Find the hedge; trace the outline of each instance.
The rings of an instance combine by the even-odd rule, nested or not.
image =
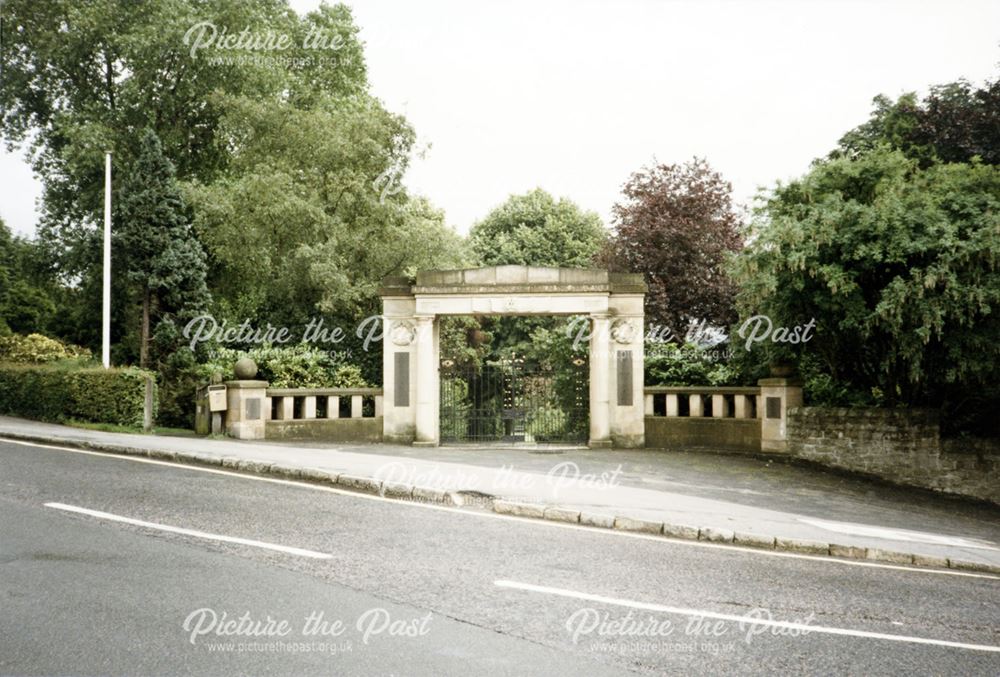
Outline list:
[[[39,420],[58,421],[72,418],[85,421],[140,427],[143,423],[146,377],[156,378],[151,372],[135,368],[110,369],[92,368],[69,370],[43,366],[0,364],[0,414],[10,414]],[[154,379],[154,409],[157,402]]]

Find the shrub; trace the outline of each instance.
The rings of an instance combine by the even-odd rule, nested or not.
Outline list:
[[[214,353],[211,363],[207,365],[209,373],[216,371],[221,372],[225,378],[233,378],[233,366],[238,359],[245,356],[254,360],[258,367],[258,378],[269,382],[272,387],[368,387],[359,367],[332,356],[327,352],[303,342],[295,345],[278,347],[266,345],[247,351],[220,349]]]
[[[704,349],[692,344],[679,345],[672,343],[650,343],[646,345],[645,364],[645,381],[647,385],[690,386],[719,386],[736,384],[738,377],[737,371],[726,364],[716,359],[713,351],[722,352],[721,346],[714,348]]]
[[[71,418],[86,421],[131,426],[141,426],[143,422],[146,378],[154,376],[149,372],[135,368],[113,369],[91,368],[72,370],[64,370],[45,365],[33,366],[0,364],[0,413],[16,415],[41,420],[60,421]]]
[[[225,381],[235,378],[233,370],[235,362],[246,355],[258,364],[258,378],[266,381],[273,387],[369,387],[359,366],[347,363],[309,344],[277,347],[266,345],[247,351],[223,348],[212,351],[210,360],[197,364],[195,355],[189,350],[181,349],[172,354],[161,369],[161,385],[159,393],[160,421],[166,425],[194,428],[194,398],[198,388],[210,382],[213,375],[219,373]]]
[[[81,347],[63,343],[55,339],[37,333],[33,333],[26,336],[15,334],[5,337],[0,337],[0,361],[8,363],[25,364],[34,364],[52,362],[59,360],[84,357],[89,359],[90,351]]]

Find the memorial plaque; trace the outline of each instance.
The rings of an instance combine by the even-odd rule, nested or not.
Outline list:
[[[633,406],[633,363],[631,350],[624,350],[622,351],[617,351],[617,401],[619,406]]]
[[[245,420],[250,421],[260,420],[261,416],[261,398],[251,398],[246,400],[245,413]]]
[[[409,360],[410,356],[409,352],[396,352],[394,356],[394,406],[399,407],[409,407]]]
[[[766,397],[766,417],[770,419],[781,419],[781,397]]]

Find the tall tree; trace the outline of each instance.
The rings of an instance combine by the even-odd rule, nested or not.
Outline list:
[[[114,151],[116,169],[130,166],[138,155],[142,129],[153,128],[182,179],[209,183],[225,173],[233,154],[219,130],[233,96],[284,102],[293,107],[310,107],[318,97],[366,98],[368,85],[363,50],[350,10],[344,5],[324,5],[302,17],[291,10],[287,0],[235,2],[228,0],[45,0],[6,0],[0,4],[3,23],[2,77],[0,81],[0,132],[9,148],[24,148],[43,187],[40,239],[49,249],[65,279],[74,280],[79,293],[70,296],[78,301],[61,308],[56,320],[73,339],[93,344],[93,327],[100,325],[100,225],[103,189],[103,152]],[[223,31],[231,38],[245,30],[251,35],[287,36],[287,49],[276,51],[247,50],[222,43]],[[205,39],[217,38],[209,47],[195,48],[203,30]],[[329,47],[316,49],[318,35]],[[118,315],[112,321],[121,329]]]
[[[38,242],[14,236],[0,218],[0,335],[10,330],[21,333],[45,332],[55,312],[55,305],[52,299],[53,278],[41,260],[42,251]]]
[[[546,266],[589,267],[605,242],[607,235],[600,218],[596,213],[584,210],[567,198],[556,199],[544,190],[538,188],[523,195],[513,195],[471,228],[470,237],[473,254],[484,265],[516,264]]]
[[[409,274],[417,267],[455,264],[462,258],[459,237],[444,224],[443,214],[421,199],[410,196],[399,181],[415,136],[407,122],[371,99],[321,98],[305,111],[283,102],[232,99],[220,129],[236,156],[226,174],[210,184],[190,181],[185,191],[196,212],[195,226],[210,255],[213,289],[225,315],[295,324],[306,321],[317,311],[350,315],[374,312],[378,286],[384,276]]]
[[[884,95],[875,97],[873,111],[869,120],[843,136],[832,156],[857,157],[882,145],[899,150],[925,167],[935,162],[967,162],[976,157],[986,164],[1000,164],[1000,78],[977,87],[964,80],[933,87],[922,100],[914,93],[906,93],[895,101]]]
[[[740,305],[746,315],[768,314],[777,326],[802,325],[814,318],[814,338],[802,346],[767,341],[767,347],[793,359],[818,358],[823,372],[855,392],[877,394],[876,400],[914,405],[968,405],[1000,381],[1000,209],[1000,169],[981,163],[938,163],[922,170],[916,160],[884,147],[852,159],[844,157],[819,162],[805,177],[776,189],[754,225],[752,244],[737,258],[735,271],[741,285]],[[995,412],[988,415],[995,427]]]
[[[672,337],[682,341],[690,323],[704,321],[713,326],[726,327],[735,319],[734,302],[735,287],[725,270],[726,256],[741,249],[741,219],[732,202],[732,186],[703,159],[696,158],[682,165],[659,164],[634,173],[623,188],[624,200],[613,207],[614,231],[604,258],[613,269],[645,273],[649,291],[646,298],[646,314],[650,321],[670,330]]]
[[[156,324],[195,314],[208,306],[209,298],[205,281],[206,273],[205,255],[191,227],[175,176],[173,164],[165,157],[159,140],[153,130],[147,130],[142,136],[139,155],[131,167],[119,191],[117,247],[123,258],[125,276],[139,298],[141,313],[139,352],[141,366],[148,366],[150,342]]]

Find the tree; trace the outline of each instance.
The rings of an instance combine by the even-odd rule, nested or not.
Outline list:
[[[659,164],[634,173],[623,188],[624,200],[613,207],[614,232],[604,256],[609,266],[615,270],[644,273],[649,289],[646,299],[646,315],[648,320],[670,330],[670,338],[681,342],[690,323],[704,321],[713,326],[726,327],[735,318],[734,305],[735,288],[725,269],[726,257],[742,247],[741,220],[732,203],[732,186],[703,159],[696,158],[682,165]]]
[[[37,242],[13,236],[4,222],[0,218],[0,334],[12,331],[26,334],[46,331],[50,320],[57,311],[51,295],[52,277],[40,260],[42,252]]]
[[[880,148],[854,158],[842,157],[820,162],[803,178],[776,189],[753,225],[753,241],[735,262],[743,316],[766,314],[778,325],[796,325],[815,319],[814,339],[798,346],[769,342],[773,354],[802,360],[807,353],[833,381],[882,402],[950,407],[953,413],[987,391],[1000,379],[1000,226],[1000,169],[979,162],[934,164],[925,169],[901,151]]]
[[[899,150],[925,167],[937,162],[968,162],[977,157],[986,164],[1000,164],[1000,78],[978,88],[963,80],[933,87],[921,101],[915,93],[906,93],[894,101],[884,95],[875,97],[873,114],[868,121],[843,136],[831,157],[843,155],[855,158],[882,145]]]
[[[100,325],[100,228],[103,194],[103,151],[113,150],[116,170],[132,165],[138,154],[142,129],[153,128],[174,164],[179,178],[209,184],[226,171],[233,153],[220,134],[220,124],[233,97],[286,102],[289,106],[310,107],[319,96],[366,97],[368,84],[362,46],[349,9],[343,5],[325,5],[304,16],[297,15],[284,0],[233,2],[218,0],[146,0],[142,2],[54,0],[7,0],[0,5],[3,22],[3,76],[0,80],[0,132],[10,148],[24,147],[35,172],[43,182],[43,213],[38,239],[46,245],[64,280],[72,280],[77,293],[69,294],[56,319],[66,334],[93,345],[93,327]],[[198,50],[193,47],[199,25],[211,30],[288,36],[288,49],[266,53],[216,46]],[[320,34],[337,49],[314,49],[306,45],[306,37]],[[117,313],[113,319],[118,335],[123,328]]]
[[[374,99],[322,98],[305,111],[282,102],[262,102],[234,98],[221,126],[235,157],[226,174],[210,184],[190,181],[185,191],[195,211],[195,227],[211,258],[213,287],[224,315],[245,319],[264,318],[293,324],[304,323],[317,312],[350,316],[375,311],[378,288],[384,276],[410,274],[418,267],[457,264],[463,255],[458,236],[444,224],[444,215],[423,199],[410,196],[400,182],[414,138],[413,129],[400,117],[389,113]],[[391,185],[380,183],[380,177],[390,177]]]
[[[601,249],[607,236],[599,216],[593,212],[585,211],[567,198],[557,200],[543,189],[537,188],[523,195],[513,195],[503,204],[492,210],[485,218],[474,225],[470,232],[470,241],[474,256],[484,265],[497,265],[514,264],[544,266],[591,267],[595,256]]]
[[[206,270],[205,256],[187,218],[172,164],[164,155],[158,138],[152,130],[147,130],[141,139],[139,156],[130,169],[120,189],[117,246],[124,264],[124,274],[140,299],[141,315],[139,348],[140,366],[148,367],[150,340],[160,322],[172,322],[174,317],[184,318],[207,308],[209,297],[205,282]]]

